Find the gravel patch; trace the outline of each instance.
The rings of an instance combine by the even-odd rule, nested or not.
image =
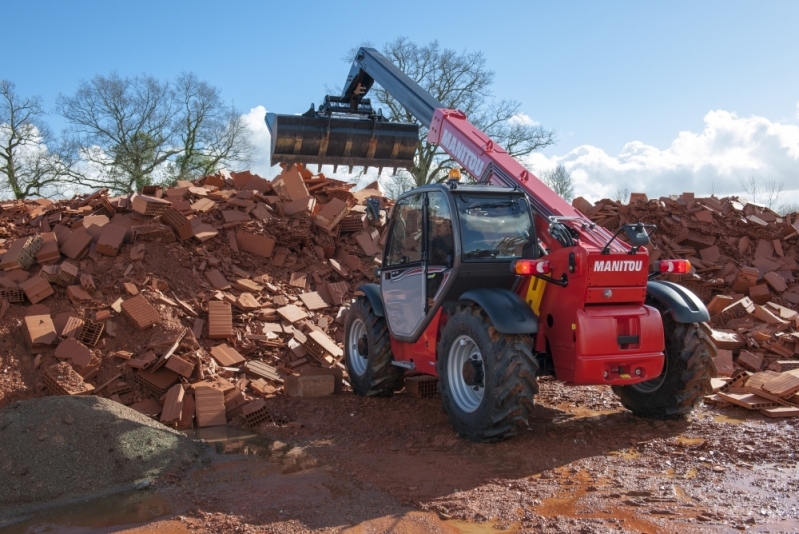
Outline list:
[[[52,396],[16,402],[0,411],[0,523],[23,508],[57,501],[86,499],[125,489],[149,486],[153,480],[167,473],[187,468],[196,463],[202,449],[201,444],[121,404],[105,399],[91,396],[83,397]]]

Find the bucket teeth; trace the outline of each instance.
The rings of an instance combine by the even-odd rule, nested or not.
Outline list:
[[[339,165],[346,166],[351,173],[354,167],[399,168],[410,169],[413,165],[414,154],[418,143],[419,128],[417,124],[391,122],[375,120],[317,116],[279,115],[269,113],[265,119],[271,135],[272,152],[271,159],[272,164],[282,163],[289,164],[296,163],[326,165],[333,165],[335,173]]]

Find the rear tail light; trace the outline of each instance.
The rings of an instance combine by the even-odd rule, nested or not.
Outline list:
[[[547,274],[551,273],[551,265],[549,261],[545,260],[518,260],[512,263],[512,271],[518,275],[528,275]]]
[[[691,269],[691,263],[687,260],[683,260],[673,259],[671,260],[661,260],[657,262],[656,269],[661,273],[684,274],[689,273]]]

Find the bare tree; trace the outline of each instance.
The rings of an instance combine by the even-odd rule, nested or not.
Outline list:
[[[777,183],[776,180],[770,180],[766,181],[764,189],[764,202],[769,209],[773,208],[784,188],[784,182]]]
[[[541,180],[557,194],[569,202],[573,201],[574,195],[574,187],[573,180],[570,173],[568,173],[563,165],[557,165],[555,169],[541,173]]]
[[[182,149],[170,166],[170,175],[175,179],[190,179],[198,175],[208,175],[221,167],[230,166],[235,163],[245,164],[251,161],[254,148],[249,137],[249,133],[239,110],[232,106],[226,106],[222,101],[219,90],[206,82],[199,80],[195,74],[183,72],[177,79],[174,86],[174,97],[178,115],[175,127]]]
[[[760,182],[752,175],[746,180],[742,180],[741,184],[745,192],[751,199],[751,203],[760,203],[764,205],[769,209],[773,208],[784,188],[784,183],[773,180],[768,180]]]
[[[751,202],[756,203],[758,202],[759,189],[755,177],[750,175],[750,177],[746,180],[742,179],[741,184],[745,192],[751,200]]]
[[[795,202],[790,203],[786,203],[782,204],[778,207],[777,212],[782,216],[784,216],[795,213],[799,213],[799,203]]]
[[[622,188],[618,188],[616,191],[614,200],[615,200],[623,204],[627,204],[629,202],[630,194],[629,188],[626,187]]]
[[[155,175],[170,158],[180,153],[180,148],[174,145],[176,110],[171,97],[169,84],[146,75],[123,79],[115,72],[107,77],[98,75],[90,81],[82,81],[74,96],[58,95],[56,110],[69,122],[68,134],[82,158],[98,169],[99,173],[88,173],[79,180],[79,184],[93,188],[106,187],[120,193],[140,190],[154,181]]]
[[[491,91],[494,73],[486,68],[486,62],[482,52],[458,52],[440,47],[436,40],[422,47],[403,36],[383,46],[383,54],[400,69],[446,107],[463,111],[474,125],[492,138],[512,156],[517,158],[553,144],[555,140],[555,131],[545,129],[520,112],[520,103],[513,100],[496,100]],[[417,186],[440,182],[446,179],[449,169],[458,164],[438,147],[427,142],[427,125],[422,123],[414,165],[409,174]],[[419,122],[380,86],[376,85],[372,89],[375,99],[387,108],[386,117],[393,121]],[[344,59],[351,61],[358,49],[353,49]]]
[[[22,98],[15,91],[15,84],[6,80],[0,80],[0,193],[10,193],[15,199],[24,199],[31,196],[54,196],[60,192],[63,178],[71,173],[72,163],[60,157],[51,131],[43,119],[45,114],[39,96]]]

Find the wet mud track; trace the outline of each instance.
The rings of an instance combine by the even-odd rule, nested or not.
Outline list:
[[[799,530],[799,475],[795,450],[799,440],[799,421],[770,419],[739,409],[699,408],[690,418],[676,421],[653,421],[636,418],[618,405],[608,387],[568,389],[554,382],[545,382],[531,426],[513,440],[495,444],[465,443],[451,430],[436,398],[421,399],[402,394],[386,399],[363,399],[347,394],[318,399],[275,399],[271,406],[276,415],[296,423],[291,427],[263,426],[256,434],[234,429],[208,429],[198,434],[216,454],[208,464],[184,475],[158,481],[148,497],[130,505],[116,504],[119,521],[85,512],[81,521],[56,514],[14,529],[19,532],[45,532],[49,525],[76,532],[119,531],[125,523],[136,532],[484,532],[794,532]]]

